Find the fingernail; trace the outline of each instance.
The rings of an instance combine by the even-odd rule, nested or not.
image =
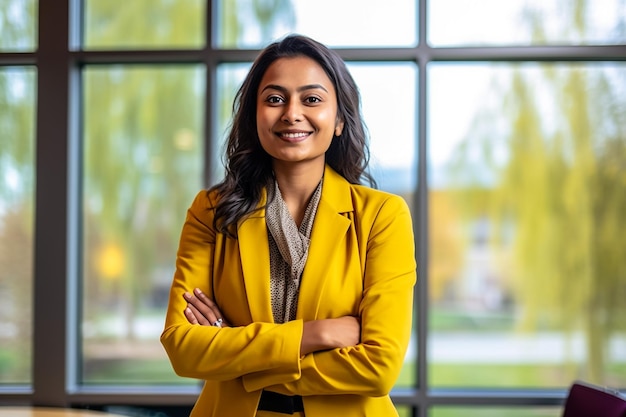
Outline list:
[[[190,293],[186,292],[183,294],[184,298],[189,299],[192,297]]]
[[[202,292],[199,288],[197,288],[193,291],[195,291],[195,293],[199,295],[203,293]]]

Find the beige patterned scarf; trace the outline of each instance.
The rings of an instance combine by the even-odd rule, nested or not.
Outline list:
[[[306,209],[303,220],[299,229],[290,214],[280,192],[277,182],[275,182],[274,188],[268,191],[268,204],[266,210],[266,222],[268,230],[270,253],[270,284],[272,309],[275,323],[283,323],[295,319],[300,281],[307,258],[310,241],[311,230],[321,195],[322,181],[320,181]]]

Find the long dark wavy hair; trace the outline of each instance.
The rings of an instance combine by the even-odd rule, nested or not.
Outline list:
[[[325,157],[325,162],[352,184],[360,184],[365,180],[371,187],[376,187],[376,182],[367,170],[369,160],[368,133],[361,114],[359,90],[344,62],[338,54],[317,41],[301,35],[290,35],[267,46],[256,59],[236,95],[233,105],[233,119],[225,150],[224,161],[226,172],[225,178],[209,190],[217,190],[218,200],[215,208],[214,226],[217,230],[232,237],[236,237],[236,225],[239,219],[256,210],[264,188],[273,182],[272,159],[261,146],[257,131],[256,113],[258,89],[263,76],[270,65],[278,59],[303,56],[313,59],[322,67],[333,84],[337,95],[338,112],[337,119],[344,122],[341,138],[334,137]]]

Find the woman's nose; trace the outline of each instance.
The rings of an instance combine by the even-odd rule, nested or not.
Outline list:
[[[302,111],[302,107],[297,100],[291,100],[286,104],[285,109],[282,117],[282,121],[288,124],[294,124],[303,120]]]

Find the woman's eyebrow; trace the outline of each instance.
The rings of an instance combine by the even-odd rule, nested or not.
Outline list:
[[[298,87],[296,91],[300,92],[308,90],[316,89],[320,89],[328,93],[328,91],[323,85],[319,84],[308,84],[300,87]],[[262,92],[269,89],[277,90],[286,93],[288,90],[284,87],[279,85],[273,84],[269,84],[263,88]]]

